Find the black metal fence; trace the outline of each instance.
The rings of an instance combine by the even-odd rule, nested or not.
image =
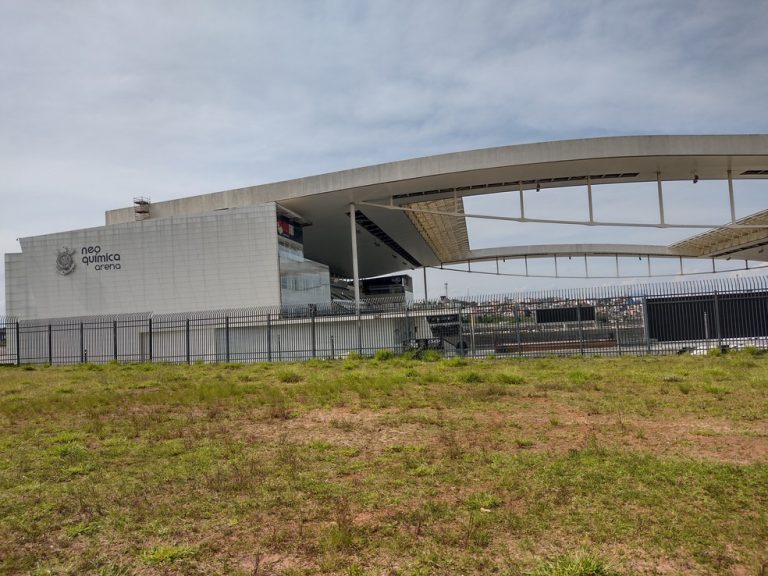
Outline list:
[[[684,352],[703,353],[715,347],[768,347],[768,276],[679,283],[626,285],[589,289],[482,296],[472,298],[409,303],[395,300],[365,300],[358,314],[350,302],[317,305],[165,315],[143,314],[49,320],[0,319],[0,363],[26,364],[31,363],[66,364],[89,362],[244,362],[305,360],[311,358],[338,358],[353,352],[368,356],[383,348],[395,352],[435,350],[444,355],[482,356],[667,354]]]

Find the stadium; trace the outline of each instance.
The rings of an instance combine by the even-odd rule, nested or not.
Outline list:
[[[643,255],[648,257],[768,260],[763,248],[768,241],[768,211],[735,219],[733,181],[768,178],[768,135],[714,136],[642,136],[589,139],[528,144],[434,156],[155,203],[137,197],[133,206],[109,211],[103,226],[20,239],[21,253],[5,254],[7,315],[27,319],[74,317],[112,314],[190,312],[234,308],[324,303],[347,297],[360,301],[360,280],[417,268],[544,255]],[[683,180],[724,180],[732,210],[706,232],[671,245],[592,244],[502,246],[471,250],[463,201],[464,197],[511,191],[519,193],[520,215],[509,219],[525,223],[525,192],[549,188],[587,186],[590,218],[585,221],[541,220],[537,221],[615,227],[622,222],[601,222],[593,219],[592,185],[649,182],[658,183],[659,219],[652,227],[676,226],[664,220],[663,182]]]
[[[768,178],[768,135],[718,135],[714,136],[629,136],[526,144],[440,155],[153,203],[144,197],[134,198],[133,206],[107,211],[104,226],[19,239],[22,252],[5,255],[6,307],[14,337],[6,331],[7,351],[22,361],[21,347],[31,350],[29,357],[40,361],[102,359],[272,359],[277,348],[292,358],[334,356],[345,350],[401,349],[408,342],[435,339],[462,352],[488,341],[488,350],[522,352],[526,337],[534,350],[585,349],[585,337],[596,347],[651,349],[652,325],[668,325],[669,319],[648,317],[650,307],[627,310],[641,301],[629,292],[618,299],[625,304],[575,305],[566,297],[554,319],[584,314],[559,323],[563,332],[556,344],[541,335],[542,327],[512,334],[506,327],[484,337],[472,318],[453,310],[448,316],[397,310],[392,317],[371,316],[361,325],[361,312],[372,311],[369,302],[384,296],[401,305],[413,302],[411,277],[402,272],[461,264],[471,271],[473,265],[520,260],[543,258],[574,258],[616,259],[633,256],[646,260],[650,277],[652,259],[680,260],[693,259],[716,261],[768,262],[768,209],[736,218],[735,183]],[[467,228],[467,218],[611,228],[631,227],[692,229],[699,232],[673,244],[595,243],[504,245],[472,249]],[[694,305],[690,327],[672,329],[674,341],[766,336],[762,321],[754,330],[724,329],[726,325],[743,326],[749,317],[764,317],[765,295],[760,291],[748,302],[738,299],[724,317],[721,299],[676,304],[676,315]],[[665,218],[665,182],[722,180],[727,211],[718,222],[672,222]],[[646,224],[597,218],[593,187],[637,183],[655,183],[658,219]],[[549,188],[584,189],[587,219],[535,218],[526,215],[526,195]],[[466,213],[465,198],[500,193],[515,193],[519,210],[514,216]],[[230,324],[233,310],[251,310],[238,332]],[[311,316],[302,326],[294,325],[275,341],[279,324]],[[317,315],[338,317],[323,335],[314,320]],[[597,309],[603,319],[632,320],[626,327],[597,325]],[[482,315],[501,319],[520,318],[520,310]],[[108,329],[88,344],[88,322],[96,322],[92,331],[101,334],[105,317]],[[71,326],[57,336],[55,327],[63,322]],[[28,324],[25,346],[21,322]],[[158,330],[166,318],[164,337]]]

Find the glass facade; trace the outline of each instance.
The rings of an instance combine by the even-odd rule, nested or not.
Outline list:
[[[327,266],[304,258],[302,244],[286,238],[279,235],[278,240],[278,248],[282,305],[299,305],[306,304],[327,303],[331,301],[330,288],[330,274]]]

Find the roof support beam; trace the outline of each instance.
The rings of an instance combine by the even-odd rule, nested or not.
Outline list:
[[[352,252],[353,280],[354,287],[355,305],[356,314],[360,314],[360,286],[358,260],[357,232],[356,217],[356,209],[354,203],[350,203],[349,207],[350,221],[350,228]]]
[[[735,207],[734,192],[732,174],[732,170],[729,169],[727,172],[729,193],[729,203],[730,207],[731,223],[735,223],[736,219]]]
[[[661,177],[661,173],[657,172],[657,184],[658,200],[659,216],[659,220],[661,227],[665,226],[664,206],[663,199],[663,191]]]
[[[562,274],[557,263],[561,254],[543,254],[536,258],[544,260],[552,260],[555,266],[554,273],[538,273],[527,270],[528,256],[522,258],[526,264],[525,270],[521,272],[502,272],[498,269],[490,270],[475,269],[470,272],[474,274],[480,274],[515,277],[564,278],[576,279],[591,278],[599,279],[604,278],[637,278],[643,275],[623,271],[620,267],[619,256],[628,256],[622,253],[589,256],[592,258],[609,257],[615,261],[615,269],[613,274],[608,272],[596,275],[589,269],[585,254],[585,270],[583,275],[575,274]],[[648,268],[651,272],[648,277],[652,278],[712,274],[712,271],[703,269],[695,270],[686,270],[684,261],[689,259],[685,257],[674,257],[678,261],[677,270],[663,273],[652,270],[650,264]],[[728,271],[759,269],[768,269],[768,263],[756,266],[745,259],[743,267],[730,269]],[[456,262],[457,267],[441,265],[440,270],[460,272],[468,272],[463,262]],[[666,258],[663,256],[652,255],[654,256],[640,255],[649,259],[654,258]]]
[[[649,223],[614,221],[601,221],[553,219],[520,217],[447,211],[416,208],[409,206],[391,206],[375,202],[361,201],[357,204],[390,210],[397,210],[406,212],[432,214],[460,218],[470,218],[529,223],[616,227],[641,228],[665,228],[698,229],[768,229],[768,223],[754,224],[729,223],[725,224],[705,223],[669,223],[665,221],[660,223]],[[660,209],[663,211],[663,204]]]

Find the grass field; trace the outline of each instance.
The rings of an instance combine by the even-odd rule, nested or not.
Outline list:
[[[273,574],[533,574],[538,575],[723,574],[765,576],[768,567],[768,358],[742,352],[718,357],[565,358],[422,361],[387,357],[287,364],[221,365],[88,365],[68,367],[7,367],[0,369],[0,574],[100,574],[105,575],[204,574],[268,575]]]

